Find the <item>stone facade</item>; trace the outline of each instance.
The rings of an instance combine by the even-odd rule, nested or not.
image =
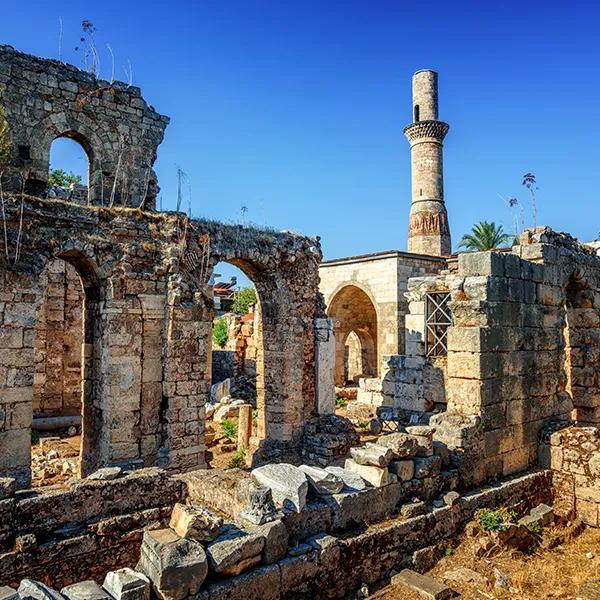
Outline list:
[[[315,346],[314,321],[321,311],[317,288],[319,249],[315,240],[285,233],[273,233],[203,221],[189,221],[184,215],[147,213],[124,209],[104,209],[5,195],[9,248],[16,249],[22,203],[24,228],[20,241],[20,259],[7,265],[4,255],[0,258],[0,447],[0,473],[16,477],[21,485],[29,484],[31,426],[33,403],[36,325],[44,293],[42,273],[50,261],[60,258],[72,265],[81,279],[85,297],[82,468],[83,475],[103,465],[136,461],[183,471],[204,464],[204,408],[210,385],[211,328],[214,310],[207,285],[213,265],[225,259],[243,267],[252,278],[261,298],[259,323],[264,341],[258,360],[264,365],[257,382],[260,438],[273,443],[300,444],[304,420],[316,413],[314,356]],[[201,255],[200,242],[210,238],[209,268],[203,271],[193,257]]]
[[[348,369],[348,357],[361,355],[362,368],[355,367],[349,371],[368,377],[377,377],[380,373],[382,356],[403,354],[405,345],[405,317],[408,312],[408,302],[404,295],[408,288],[408,278],[436,273],[445,268],[445,261],[440,258],[422,256],[395,251],[321,262],[319,270],[320,290],[324,297],[328,316],[333,322],[336,339],[335,385],[344,385]],[[346,342],[353,331],[360,342],[360,352],[354,351]]]
[[[139,88],[124,83],[99,80],[90,74],[55,60],[48,60],[21,53],[8,46],[0,46],[0,103],[4,110],[12,142],[12,157],[4,172],[4,190],[19,191],[23,189],[39,197],[47,193],[50,147],[55,138],[66,137],[73,139],[83,147],[89,159],[89,203],[94,204],[154,208],[158,187],[155,174],[152,168],[169,119],[159,114],[143,99]]]

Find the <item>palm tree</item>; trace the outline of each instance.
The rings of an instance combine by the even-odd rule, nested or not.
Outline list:
[[[507,244],[511,241],[512,237],[504,232],[501,225],[497,225],[493,222],[482,221],[482,222],[475,224],[469,234],[465,234],[459,244],[459,248],[465,247],[467,251],[484,251],[491,250],[503,245]]]

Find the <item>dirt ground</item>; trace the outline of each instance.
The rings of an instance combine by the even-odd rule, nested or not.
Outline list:
[[[64,434],[59,435],[53,434],[41,434],[38,439],[32,440],[32,487],[36,488],[54,485],[64,485],[70,480],[78,476],[79,472],[81,436],[77,434],[73,435]]]
[[[458,547],[446,550],[449,555],[443,557],[427,575],[445,583],[465,600],[497,599],[502,600],[540,600],[544,599],[563,600],[600,600],[600,530],[588,528],[580,534],[572,527],[552,527],[542,532],[542,546],[527,556],[514,551],[505,551],[491,558],[476,557],[474,553],[475,539],[465,537]],[[387,587],[368,597],[379,600],[423,600],[422,596],[407,588],[398,585]],[[487,580],[482,584],[448,581],[444,581],[444,572],[465,566],[482,575]],[[510,581],[509,589],[494,588],[494,567],[505,573]],[[543,546],[554,539],[572,535],[571,539],[549,550],[544,550]],[[596,581],[596,585],[589,584]]]

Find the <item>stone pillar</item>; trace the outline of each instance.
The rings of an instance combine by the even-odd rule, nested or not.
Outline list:
[[[239,407],[238,426],[238,445],[237,443],[238,450],[248,450],[250,443],[250,439],[252,431],[252,406],[249,404],[244,404]]]
[[[413,77],[413,123],[403,129],[411,147],[412,193],[408,240],[408,252],[429,255],[449,255],[451,251],[451,241],[447,213],[444,202],[443,177],[443,140],[449,129],[448,124],[438,120],[438,98],[437,73],[430,70],[423,70],[415,73]]]
[[[316,349],[315,356],[317,407],[318,413],[322,415],[334,414],[335,410],[335,399],[334,376],[336,344],[332,320],[325,318],[317,318],[315,322]]]

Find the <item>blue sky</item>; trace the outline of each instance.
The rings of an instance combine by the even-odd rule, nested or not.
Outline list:
[[[440,117],[452,125],[445,146],[446,199],[454,244],[477,220],[496,220],[512,231],[512,215],[499,196],[517,196],[525,205],[528,224],[532,218],[521,176],[529,170],[537,176],[539,221],[587,240],[597,238],[600,228],[598,201],[600,98],[598,23],[600,9],[592,3],[538,2],[368,2],[346,1],[266,2],[239,0],[159,3],[105,0],[96,3],[64,2],[3,3],[0,40],[28,53],[57,57],[59,17],[63,20],[62,58],[79,66],[81,58],[75,51],[83,18],[94,22],[104,77],[110,74],[109,43],[115,52],[118,75],[131,60],[134,82],[157,110],[172,117],[156,163],[164,208],[175,207],[178,166],[189,175],[193,215],[229,221],[249,220],[258,224],[320,236],[326,258],[393,249],[405,249],[410,197],[409,147],[401,132],[411,117],[411,74],[421,68],[435,68],[440,74]],[[76,164],[66,151],[52,155],[56,167]]]

